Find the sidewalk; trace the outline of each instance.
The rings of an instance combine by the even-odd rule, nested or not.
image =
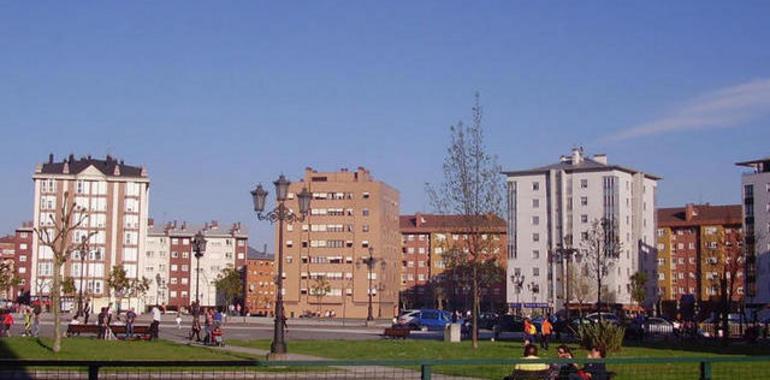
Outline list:
[[[302,372],[303,378],[307,375],[313,375],[307,378],[340,379],[421,379],[421,373],[414,370],[396,367],[376,366],[333,366],[329,367],[338,371],[312,373]],[[260,349],[236,346],[213,347],[191,344],[187,341],[173,341],[176,343],[189,345],[195,347],[207,348],[220,351],[225,351],[265,358],[270,351]],[[292,361],[327,361],[336,359],[331,359],[302,354],[288,353],[287,360]],[[442,380],[473,380],[477,378],[452,376],[437,374],[432,374],[431,379]]]

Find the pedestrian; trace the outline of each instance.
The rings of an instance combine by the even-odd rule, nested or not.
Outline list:
[[[196,342],[201,342],[200,333],[201,332],[200,317],[196,315],[193,320],[189,339],[191,342],[194,335],[196,338]]]
[[[88,323],[90,316],[91,310],[90,301],[86,301],[86,302],[85,306],[83,310],[84,318],[84,324],[88,324]]]
[[[32,336],[32,321],[33,317],[30,308],[29,309],[28,307],[24,309],[24,315],[23,313],[24,321],[24,331],[23,336]]]
[[[99,328],[98,330],[97,339],[105,339],[106,335],[106,326],[105,322],[107,318],[107,311],[105,307],[102,307],[100,312],[97,316],[97,320]]]
[[[214,328],[219,327],[223,324],[224,320],[224,316],[220,309],[217,309],[215,313],[214,314]]]
[[[150,339],[159,339],[159,327],[161,320],[161,312],[159,307],[156,304],[151,311],[152,317],[152,321],[150,327]]]
[[[11,336],[11,328],[14,323],[13,315],[11,311],[12,310],[7,310],[2,322],[4,326],[5,331],[5,335],[9,337]]]
[[[33,311],[34,317],[33,316],[32,336],[37,337],[39,336],[40,328],[40,315],[42,312],[42,307],[39,301],[36,301],[36,302],[33,307]]]
[[[548,350],[549,346],[548,346],[551,335],[553,331],[553,327],[550,321],[550,316],[543,320],[541,327],[540,343],[540,347],[545,350]]]
[[[181,316],[178,312],[175,320],[179,331],[181,328],[181,323],[182,321]]]
[[[137,316],[133,308],[130,308],[126,315],[126,339],[130,339],[133,338],[134,332],[134,326],[135,320]]]
[[[527,318],[529,317],[525,318],[523,324],[523,328],[524,344],[525,346],[533,342],[534,337],[531,331],[534,326],[529,318]]]
[[[211,340],[211,334],[213,327],[213,309],[204,309],[204,327],[205,329],[204,344],[209,344]]]

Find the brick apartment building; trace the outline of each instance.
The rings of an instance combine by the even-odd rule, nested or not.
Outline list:
[[[701,205],[689,204],[683,207],[657,209],[658,293],[661,301],[666,302],[697,300],[701,302],[711,301],[716,302],[719,296],[719,279],[728,257],[742,257],[742,212],[741,205]],[[735,272],[738,284],[731,295],[732,301],[739,301],[743,295],[744,272],[742,268]]]
[[[422,214],[418,213],[413,215],[401,215],[400,220],[400,230],[402,239],[401,284],[401,302],[403,308],[434,307],[438,306],[435,284],[430,281],[445,270],[445,264],[442,255],[450,249],[462,249],[470,229],[462,216]],[[475,233],[481,233],[483,238],[491,241],[492,252],[504,273],[507,265],[506,260],[507,256],[506,221],[495,216],[492,223]],[[491,303],[493,309],[497,309],[506,302],[505,293],[505,275],[503,274],[498,284],[489,288],[482,289],[482,309],[487,309]],[[444,298],[449,299],[450,308],[468,309],[470,293],[465,289],[458,288],[449,290]]]
[[[18,285],[12,287],[5,292],[0,294],[0,299],[24,301],[28,299],[29,295],[29,287],[31,275],[30,266],[31,262],[32,242],[32,232],[33,234],[32,222],[27,222],[17,229],[13,235],[8,235],[0,238],[0,261],[10,264],[10,268],[20,281]]]
[[[265,245],[263,251],[259,251],[249,246],[244,277],[244,289],[245,301],[244,305],[250,315],[267,316],[274,316],[275,282],[274,255],[267,253],[267,248]]]
[[[111,302],[106,281],[113,266],[121,265],[130,278],[138,278],[142,257],[139,253],[144,251],[148,207],[149,181],[145,168],[127,165],[122,161],[108,155],[105,159],[97,159],[89,156],[76,159],[73,155],[56,162],[52,153],[47,162],[36,165],[34,176],[34,226],[41,228],[52,228],[63,203],[74,204],[90,213],[87,223],[71,235],[72,241],[79,241],[90,233],[96,233],[89,239],[89,251],[84,265],[85,273],[81,272],[80,252],[76,251],[66,263],[64,269],[64,277],[78,278],[83,274],[85,291],[93,301],[94,310]],[[47,298],[52,281],[53,253],[48,247],[41,245],[37,236],[33,234],[29,285],[32,298]],[[80,281],[75,281],[76,288],[80,288]],[[142,300],[133,300],[132,304],[136,305]]]
[[[219,222],[213,221],[197,226],[175,221],[164,224],[156,224],[150,220],[147,235],[147,240],[141,275],[151,280],[151,286],[146,296],[149,304],[164,304],[171,309],[188,308],[195,299],[196,289],[196,274],[197,262],[193,249],[192,240],[197,232],[202,231],[207,243],[205,252],[200,261],[200,274],[198,285],[199,299],[202,306],[224,305],[224,300],[218,292],[214,283],[222,270],[229,267],[239,269],[245,268],[248,245],[248,238],[244,228],[238,222],[226,227],[220,227]]]
[[[399,228],[399,192],[387,184],[372,177],[369,171],[360,167],[353,171],[344,169],[334,172],[318,172],[310,168],[306,169],[303,179],[290,185],[287,204],[292,210],[298,210],[296,194],[306,187],[313,196],[310,213],[303,222],[285,225],[284,242],[284,295],[286,316],[290,318],[309,313],[332,313],[338,317],[365,318],[367,314],[369,293],[372,293],[374,317],[391,318],[397,311],[400,282],[401,250]],[[371,288],[369,288],[369,269],[364,260],[369,256],[370,250],[376,261],[371,274]],[[329,292],[320,297],[314,294],[324,280],[330,284]]]

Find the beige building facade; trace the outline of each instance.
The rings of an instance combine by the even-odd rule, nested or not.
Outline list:
[[[360,167],[353,171],[319,172],[307,167],[302,179],[290,185],[287,206],[296,212],[298,208],[296,194],[306,187],[312,194],[311,209],[304,221],[284,225],[284,300],[286,316],[290,318],[312,314],[342,318],[366,318],[368,314],[369,296],[371,292],[373,318],[392,318],[397,311],[400,286],[401,236],[399,230],[399,194],[397,190],[373,177],[367,169]],[[371,252],[375,261],[370,270],[367,260]],[[276,223],[276,240],[278,235]]]

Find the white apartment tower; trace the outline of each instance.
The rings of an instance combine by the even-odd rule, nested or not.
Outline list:
[[[639,271],[647,272],[647,307],[656,296],[657,263],[655,247],[656,215],[656,188],[659,178],[639,171],[608,163],[606,155],[586,156],[581,148],[577,148],[554,164],[527,170],[503,172],[507,177],[509,254],[507,272],[507,300],[515,308],[522,307],[531,309],[550,308],[556,311],[564,307],[566,286],[565,279],[566,262],[556,259],[556,252],[561,249],[581,249],[582,243],[595,220],[614,220],[621,245],[621,255],[613,264],[603,282],[603,302],[628,305],[632,303],[630,292],[630,276]],[[593,294],[585,298],[584,303],[595,303],[595,281],[585,279]],[[518,274],[522,287],[514,286],[511,278]],[[573,261],[569,267],[579,275],[580,265]],[[570,292],[570,303],[575,303],[574,292]]]
[[[746,260],[745,280],[746,298],[746,303],[749,308],[763,307],[770,302],[770,157],[738,163],[735,165],[752,168],[750,172],[742,174],[743,224]]]
[[[77,159],[72,155],[55,163],[52,153],[47,162],[36,166],[34,176],[34,227],[39,228],[53,228],[52,216],[56,219],[57,212],[65,202],[76,205],[90,213],[87,222],[74,232],[73,241],[80,241],[81,237],[96,232],[90,239],[88,255],[81,261],[80,252],[74,252],[65,264],[63,277],[73,277],[75,286],[79,291],[82,277],[85,294],[93,301],[93,310],[107,305],[111,299],[106,281],[113,266],[122,265],[130,278],[138,278],[142,261],[147,226],[149,186],[150,182],[145,168],[126,165],[121,161],[108,155],[104,160],[89,157]],[[32,297],[46,299],[50,289],[53,264],[53,254],[49,248],[41,245],[38,238],[33,236],[30,292]],[[141,300],[132,300],[131,306],[142,307]]]

